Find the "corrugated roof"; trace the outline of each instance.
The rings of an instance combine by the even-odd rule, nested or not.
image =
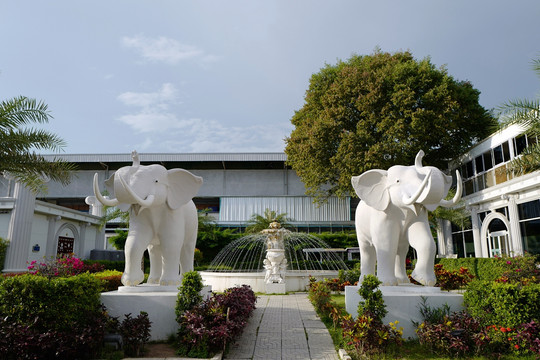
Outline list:
[[[183,162],[238,161],[242,162],[259,161],[286,161],[287,157],[285,153],[139,153],[140,162]],[[92,163],[101,162],[105,163],[116,162],[130,162],[132,161],[130,152],[123,154],[59,154],[43,155],[45,159],[52,160],[56,158],[60,158],[73,163],[81,163],[88,162]]]

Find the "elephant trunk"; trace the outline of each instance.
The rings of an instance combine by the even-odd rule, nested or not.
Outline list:
[[[456,192],[452,200],[451,201],[442,199],[439,205],[445,207],[450,207],[456,204],[460,201],[462,194],[463,187],[462,184],[462,180],[460,174],[458,170],[456,170],[456,177],[457,185]]]
[[[408,196],[404,195],[402,201],[405,205],[411,205],[416,202],[422,193],[423,193],[427,185],[428,189],[431,187],[431,169],[426,169],[428,170],[426,175],[424,179],[417,190],[416,191],[411,197],[406,197]]]
[[[143,199],[138,195],[132,189],[124,180],[120,175],[118,178],[124,190],[132,197],[134,202],[138,204],[142,207],[150,207],[153,203],[155,199],[155,195],[150,195],[145,198],[147,199]]]
[[[97,198],[99,202],[106,206],[115,206],[119,204],[119,201],[116,199],[107,199],[101,194],[98,183],[98,175],[99,174],[95,173],[93,181],[93,188],[95,197]]]

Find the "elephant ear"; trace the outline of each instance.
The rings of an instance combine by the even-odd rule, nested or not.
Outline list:
[[[203,182],[202,178],[182,169],[172,169],[168,171],[168,176],[169,186],[167,194],[167,203],[171,209],[175,210],[181,206],[187,204],[197,193]]]
[[[110,196],[116,195],[114,191],[114,187],[115,177],[116,173],[113,173],[105,182],[105,187]],[[116,205],[117,208],[122,211],[128,211],[131,205],[132,204],[128,204],[120,202],[120,203]]]
[[[362,200],[368,205],[380,211],[385,211],[390,202],[390,196],[387,184],[387,171],[375,169],[377,170],[370,170],[358,176],[354,176],[351,180],[353,188],[358,196]]]

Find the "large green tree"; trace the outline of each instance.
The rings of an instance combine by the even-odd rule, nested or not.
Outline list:
[[[340,61],[335,65],[327,65],[311,77],[303,107],[294,114],[291,121],[295,128],[286,140],[286,152],[288,161],[306,186],[308,194],[320,200],[331,195],[343,196],[353,193],[350,180],[352,176],[374,168],[385,169],[396,164],[413,164],[415,156],[420,149],[425,150],[424,164],[445,168],[448,160],[460,154],[477,141],[490,134],[497,125],[496,120],[478,103],[479,93],[468,81],[458,81],[448,74],[444,67],[436,68],[428,58],[416,60],[410,52],[399,52],[392,54],[376,50],[372,55],[360,56],[356,55],[345,61]]]
[[[540,96],[535,99],[523,99],[511,100],[504,104],[499,108],[500,112],[501,128],[512,124],[518,124],[527,128],[527,134],[532,137],[540,136]],[[540,169],[540,144],[530,144],[522,154],[507,165],[507,171],[515,173],[519,175],[525,173],[534,171]],[[532,62],[532,68],[538,77],[540,77],[540,59],[534,59]]]
[[[65,184],[69,183],[74,166],[64,160],[56,159],[52,163],[34,151],[38,150],[45,150],[60,151],[64,145],[64,141],[56,135],[42,129],[31,128],[30,125],[47,123],[52,118],[46,104],[26,97],[20,96],[0,102],[0,172],[11,177],[22,183],[35,192],[45,190],[44,184],[48,179]]]

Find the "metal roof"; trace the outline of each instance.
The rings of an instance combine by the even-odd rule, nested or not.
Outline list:
[[[229,161],[244,162],[267,161],[286,161],[287,157],[285,153],[139,153],[140,162],[196,162]],[[129,152],[122,154],[53,154],[43,155],[44,158],[51,160],[58,158],[63,159],[69,162],[78,163],[83,163],[87,162],[92,163],[129,162],[133,161]]]

